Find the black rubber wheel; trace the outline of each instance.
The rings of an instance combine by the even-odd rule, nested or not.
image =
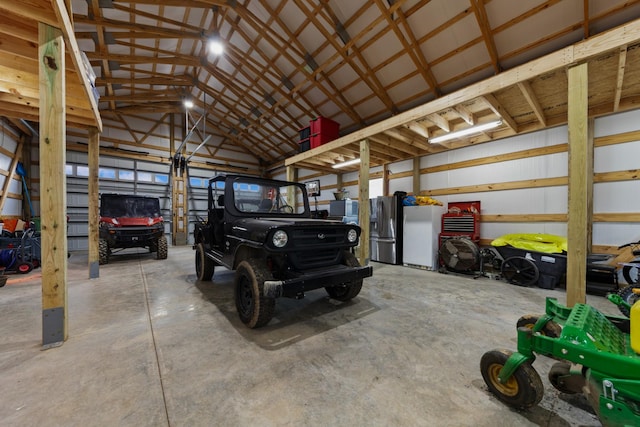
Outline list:
[[[503,385],[498,379],[498,375],[512,352],[508,350],[492,350],[484,354],[481,359],[480,368],[483,378],[489,389],[498,399],[511,406],[517,408],[528,408],[535,405],[541,401],[544,392],[543,385],[541,378],[529,362],[525,362],[519,366],[510,378]]]
[[[560,337],[562,330],[561,326],[557,323],[552,321],[548,321],[540,332],[542,334],[549,337],[556,338]],[[531,329],[535,326],[540,317],[535,315],[524,315],[517,320],[516,328],[525,327]]]
[[[156,259],[161,260],[167,259],[168,253],[168,242],[166,236],[162,235],[157,241],[157,248]]]
[[[21,274],[26,274],[32,271],[34,267],[32,263],[24,261],[23,262],[19,262],[16,266],[16,271]]]
[[[270,277],[268,270],[255,260],[246,260],[239,263],[236,271],[234,288],[236,307],[240,318],[243,323],[250,328],[257,328],[266,325],[273,317],[275,306],[275,299],[264,297],[264,281]]]
[[[552,366],[548,374],[548,378],[553,387],[562,392],[568,394],[575,394],[580,392],[565,385],[565,379],[570,375],[570,371],[571,365],[566,362],[555,362]]]
[[[363,282],[363,279],[359,279],[336,286],[329,287],[325,287],[326,291],[331,298],[341,301],[349,301],[358,295],[361,290]],[[355,255],[348,251],[344,251],[343,256],[343,264],[350,267],[361,267]]]
[[[214,275],[215,263],[210,258],[206,256],[203,242],[196,245],[195,265],[197,280],[202,281],[210,281]]]
[[[623,266],[622,271],[623,276],[628,285],[634,285],[639,283],[640,277],[640,261],[633,261],[632,264],[636,264],[638,266],[631,266],[627,265]]]
[[[507,258],[502,264],[501,269],[502,276],[510,283],[519,286],[530,286],[537,283],[539,278],[539,271],[534,262],[524,257],[516,256]]]
[[[101,265],[108,264],[109,260],[109,251],[108,242],[104,239],[99,239],[99,264]]]
[[[631,306],[640,299],[640,295],[635,294],[633,291],[634,288],[640,288],[640,286],[628,286],[623,288],[618,291],[618,295],[626,302]],[[630,317],[630,312],[627,308],[622,306],[618,306],[621,313],[627,317]]]

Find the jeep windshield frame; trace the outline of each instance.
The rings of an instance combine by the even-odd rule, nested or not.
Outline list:
[[[210,199],[217,208],[223,208],[233,216],[242,217],[281,217],[304,218],[310,217],[310,210],[306,188],[304,184],[246,176],[232,175],[227,175],[226,178],[220,176],[210,180],[209,185]],[[220,205],[220,197],[224,193],[224,206]]]

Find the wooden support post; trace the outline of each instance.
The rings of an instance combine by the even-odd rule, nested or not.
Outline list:
[[[592,128],[589,124],[588,113],[588,69],[587,62],[568,68],[568,122],[569,158],[568,173],[569,177],[568,194],[568,239],[567,262],[567,283],[566,290],[567,306],[586,302],[586,261],[588,253],[591,224],[592,214],[589,210],[592,205],[593,179],[593,141]]]
[[[384,164],[383,166],[382,187],[382,195],[385,196],[389,195],[389,173],[388,164]]]
[[[286,180],[290,182],[298,182],[298,169],[294,166],[286,166]],[[293,192],[293,188],[289,188],[287,196],[287,203],[296,209],[295,211],[297,212],[297,202],[295,193]]]
[[[413,194],[416,195],[416,196],[420,194],[420,158],[416,156],[413,160]]]
[[[361,158],[359,173],[359,193],[358,198],[359,202],[358,221],[361,229],[360,242],[360,255],[359,260],[361,265],[368,264],[370,257],[369,239],[370,227],[369,190],[370,172],[370,141],[366,139],[360,142],[360,160]]]
[[[188,196],[187,188],[188,184],[188,179],[184,154],[185,146],[180,153],[175,152],[172,159],[173,163],[171,167],[172,177],[172,245],[186,245],[188,237],[188,208],[187,204]],[[175,137],[174,126],[170,126],[170,144],[175,147]],[[184,127],[184,136],[188,135],[188,128],[189,124],[185,116]],[[171,125],[175,124],[171,115]]]
[[[90,128],[88,134],[89,139],[88,144],[88,165],[89,169],[88,186],[88,209],[88,255],[89,279],[99,278],[99,196],[99,180],[98,176],[99,168],[99,133],[97,128]]]
[[[39,45],[38,56],[39,60],[40,124],[39,154],[40,160],[40,178],[42,279],[43,339],[43,347],[47,348],[61,345],[67,338],[67,277],[66,200],[66,180],[65,169],[66,157],[65,136],[66,132],[65,95],[65,42],[61,31],[48,25],[39,23]]]

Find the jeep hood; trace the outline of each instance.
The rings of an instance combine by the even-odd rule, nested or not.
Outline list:
[[[286,217],[268,218],[262,218],[244,218],[233,222],[232,227],[233,227],[232,234],[240,238],[263,242],[269,231],[274,228],[291,228],[300,226],[306,228],[310,227],[319,228],[339,228],[350,226],[339,221],[303,218],[290,218]]]

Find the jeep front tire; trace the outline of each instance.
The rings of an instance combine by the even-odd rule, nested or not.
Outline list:
[[[330,297],[339,301],[349,301],[358,295],[361,290],[363,282],[363,279],[359,279],[336,286],[330,287],[324,287]],[[343,256],[343,264],[349,267],[361,267],[355,255],[348,251],[344,251]]]
[[[195,264],[197,280],[202,281],[210,281],[214,275],[214,271],[215,265],[214,261],[207,257],[205,252],[204,243],[198,243],[196,246]]]
[[[241,261],[236,270],[234,289],[236,307],[240,318],[243,323],[250,328],[257,328],[266,325],[273,317],[275,306],[275,299],[264,297],[264,281],[270,277],[268,270],[255,260]]]

